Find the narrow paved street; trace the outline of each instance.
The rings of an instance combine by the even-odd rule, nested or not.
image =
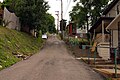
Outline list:
[[[63,42],[59,40],[54,36],[51,36],[47,41],[46,45],[44,47],[39,53],[34,55],[27,60],[21,61],[14,65],[8,68],[1,71],[0,74],[0,80],[103,80],[103,79],[100,75],[95,72],[84,63],[76,60],[70,55],[69,55],[67,50]]]

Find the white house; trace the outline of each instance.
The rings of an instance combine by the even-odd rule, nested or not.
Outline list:
[[[117,57],[120,61],[120,0],[114,0],[114,2],[113,0],[114,4],[109,11],[109,8],[108,11],[106,15],[107,16],[114,16],[115,17],[113,21],[106,27],[106,31],[107,29],[110,33],[110,47],[116,48],[118,48],[118,52]],[[110,50],[112,60],[113,58],[114,60],[114,55],[113,50],[112,48]]]
[[[113,19],[118,16],[120,9],[120,5],[119,7],[120,3],[120,0],[113,0],[105,9],[103,12],[102,16],[101,16],[95,24],[91,27],[90,31],[91,33],[95,33],[96,35],[95,42],[99,43],[97,45],[97,50],[99,54],[102,58],[108,60],[106,59],[110,59],[114,57],[112,54],[113,51],[110,50],[113,50],[109,47],[118,46],[117,43],[118,45],[118,38],[117,40],[118,34],[117,35],[118,31],[119,30],[113,30],[109,29],[110,30],[111,30],[109,33],[108,28],[109,26],[110,28],[111,22],[112,24],[114,20]],[[110,32],[111,32],[112,35],[110,35]],[[107,31],[106,29],[107,27]]]

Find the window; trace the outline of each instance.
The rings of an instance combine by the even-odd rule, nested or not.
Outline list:
[[[119,13],[119,5],[117,5],[117,16]]]
[[[110,17],[110,12],[109,15],[108,17]]]

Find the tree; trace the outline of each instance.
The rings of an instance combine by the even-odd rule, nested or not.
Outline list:
[[[43,0],[16,0],[15,9],[15,13],[18,14],[16,15],[20,17],[20,19],[22,26],[29,26],[30,30],[35,28],[38,27],[40,27],[42,24],[43,19],[44,21],[44,17],[48,9],[48,5],[47,2],[46,2]],[[40,28],[36,28],[38,29]]]
[[[71,22],[72,21],[76,24],[78,24],[75,26],[79,27],[83,27],[81,26],[84,25],[86,21],[86,19],[87,9],[82,6],[78,3],[77,2],[76,7],[75,5],[70,13]]]
[[[55,23],[55,19],[54,18],[51,14],[47,13],[46,18],[46,24],[48,24],[48,28],[47,28],[49,33],[56,33]]]
[[[96,22],[97,18],[100,17],[104,9],[108,4],[108,2],[111,0],[92,0],[94,1],[90,4],[93,6],[90,6],[95,8],[92,10],[91,9],[91,13],[92,25]]]
[[[20,17],[20,22],[21,20],[22,27],[27,26],[28,26],[30,30],[33,29],[37,29],[38,31],[42,28],[40,27],[45,27],[43,28],[47,27],[44,25],[45,20],[44,19],[46,15],[46,13],[49,8],[48,3],[43,0],[16,0],[15,3],[16,1],[15,8],[15,13],[18,14],[16,15]]]
[[[109,0],[78,0],[80,1],[76,0],[73,1],[79,1],[77,2],[76,7],[75,5],[70,13],[71,21],[77,22],[75,23],[78,24],[78,27],[82,27],[84,24],[84,27],[87,22],[88,18],[87,14],[89,14],[89,19],[90,17],[91,21],[90,25],[93,25],[96,21],[98,17],[100,17],[102,12],[104,8],[108,3]]]
[[[3,0],[2,7],[6,7],[10,12],[14,12],[16,10],[14,8],[15,4],[15,0]]]
[[[56,32],[55,26],[54,22],[55,24],[55,20],[54,18],[51,14],[47,13],[47,11],[49,8],[49,6],[47,2],[43,0],[5,0],[3,4],[5,5],[3,6],[8,6],[10,10],[13,10],[20,19],[20,20],[22,27],[23,28],[27,26],[28,28],[29,26],[29,31],[33,29],[37,29],[37,33],[38,32],[41,30],[43,34],[47,32],[47,31],[51,33]],[[14,4],[14,8],[12,5],[10,4]]]

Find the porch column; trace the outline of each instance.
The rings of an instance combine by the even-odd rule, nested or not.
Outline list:
[[[72,24],[70,22],[70,27],[69,32],[71,36],[72,34]]]
[[[118,22],[118,56],[120,59],[120,22]]]
[[[102,19],[102,42],[104,42],[104,21]]]

